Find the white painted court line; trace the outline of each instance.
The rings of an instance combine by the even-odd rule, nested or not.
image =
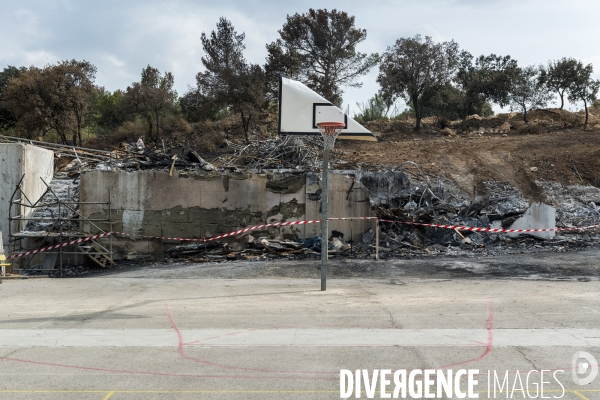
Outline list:
[[[197,347],[283,346],[341,346],[348,347],[371,346],[486,346],[488,342],[488,331],[483,329],[305,329],[284,328],[280,329],[256,329],[252,330],[236,329],[181,330],[185,346]],[[173,330],[150,329],[4,329],[0,333],[0,347],[169,347],[178,345],[178,338]],[[568,346],[583,347],[600,346],[600,329],[494,329],[493,334],[493,347],[505,347],[524,346],[529,347],[552,346]]]

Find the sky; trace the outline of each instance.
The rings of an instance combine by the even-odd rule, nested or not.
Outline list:
[[[245,32],[245,57],[249,62],[264,64],[266,55],[265,45],[275,40],[288,15],[307,12],[309,8],[338,9],[356,17],[356,27],[367,30],[367,39],[358,45],[358,51],[365,53],[382,53],[399,38],[419,34],[432,37],[436,41],[454,40],[464,49],[476,56],[493,53],[510,56],[518,60],[520,65],[545,64],[550,60],[566,57],[572,57],[595,66],[595,78],[600,78],[600,2],[596,0],[388,0],[303,1],[233,0],[206,1],[174,0],[170,1],[112,0],[0,0],[0,69],[9,65],[38,67],[68,59],[88,60],[98,67],[96,83],[108,90],[124,89],[133,82],[139,81],[142,68],[148,65],[174,73],[176,89],[181,96],[189,85],[195,85],[195,75],[203,69],[201,58],[203,54],[200,38],[202,32],[210,33],[222,15],[230,20],[238,32]],[[345,89],[343,106],[350,105],[351,114],[357,111],[356,102],[365,102],[378,91],[377,67],[362,78],[363,87]]]

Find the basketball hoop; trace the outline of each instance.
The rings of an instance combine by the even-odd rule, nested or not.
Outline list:
[[[321,122],[316,124],[322,136],[325,150],[333,150],[336,138],[340,134],[342,130],[346,125],[345,123],[341,122]]]

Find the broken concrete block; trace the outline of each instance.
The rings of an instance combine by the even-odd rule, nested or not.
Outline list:
[[[556,213],[555,208],[543,203],[533,203],[524,214],[511,225],[510,229],[533,229],[554,228],[556,227],[555,218]],[[555,237],[555,231],[548,232],[539,232],[529,233],[532,235],[544,239],[550,239]],[[515,237],[519,236],[519,233],[508,233],[507,235],[511,237]]]

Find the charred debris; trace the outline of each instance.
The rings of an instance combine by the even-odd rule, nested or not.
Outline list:
[[[554,239],[544,240],[526,233],[513,238],[503,233],[472,232],[407,225],[399,222],[429,223],[476,227],[508,228],[526,212],[530,204],[516,188],[501,182],[485,182],[479,190],[464,191],[452,181],[441,176],[426,176],[416,163],[410,161],[394,167],[362,163],[350,165],[342,161],[339,153],[334,151],[330,161],[332,169],[343,170],[351,176],[353,171],[373,171],[389,183],[382,186],[363,173],[357,178],[370,192],[370,202],[375,215],[381,219],[396,222],[379,222],[379,255],[381,259],[436,255],[459,256],[493,255],[529,251],[549,250],[560,252],[593,246],[600,241],[597,230],[558,232]],[[24,140],[55,151],[56,177],[76,179],[82,171],[95,169],[106,170],[125,170],[156,169],[172,171],[257,171],[280,169],[312,171],[321,169],[322,145],[317,137],[292,137],[288,136],[241,144],[225,141],[232,151],[207,162],[195,150],[186,147],[166,148],[162,141],[146,146],[141,139],[134,143],[123,143],[110,152]],[[222,241],[201,242],[173,247],[165,251],[165,259],[195,262],[217,262],[227,260],[263,260],[275,258],[317,258],[320,250],[320,236],[306,239],[275,234],[271,231],[255,231]],[[600,201],[600,191],[592,187],[569,187],[547,182],[536,182],[556,209],[557,227],[570,227],[596,224],[600,222],[600,210],[596,204]],[[372,228],[364,233],[360,242],[345,240],[343,233],[334,231],[329,239],[329,257],[374,258],[376,250],[375,233]],[[138,262],[149,261],[148,256],[132,253],[127,256],[125,262]],[[1,137],[6,141],[24,141],[17,138]]]

